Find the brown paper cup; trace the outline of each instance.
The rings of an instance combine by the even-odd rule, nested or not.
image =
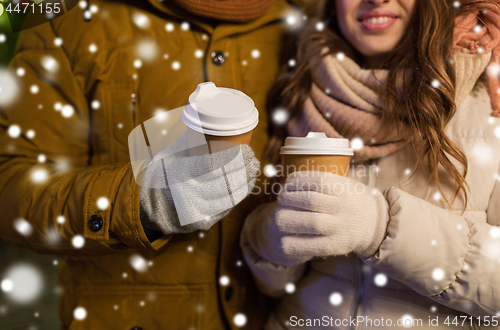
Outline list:
[[[348,173],[351,156],[345,155],[283,155],[283,160],[284,170],[287,176],[296,171],[309,171],[328,172],[347,177]]]
[[[228,149],[233,147],[237,145],[246,144],[250,144],[252,136],[253,130],[242,134],[230,136],[217,136],[205,134],[195,131],[188,127],[187,129],[188,143],[190,148],[188,153],[192,156],[201,155],[209,153],[213,153]]]

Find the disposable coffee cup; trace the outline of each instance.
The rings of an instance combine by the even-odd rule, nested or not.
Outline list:
[[[345,139],[332,138],[328,138],[325,133],[319,132],[309,132],[306,137],[286,137],[284,145],[280,148],[280,153],[283,157],[284,172],[287,176],[296,171],[308,171],[327,172],[347,177],[348,173],[350,160],[354,154],[353,149],[349,147],[349,140]]]
[[[203,154],[217,152],[223,150],[242,144],[250,144],[253,130],[257,126],[259,118],[259,114],[252,99],[240,91],[234,89],[218,87],[212,82],[200,83],[194,92],[190,95],[188,104],[184,106],[181,118],[187,127],[188,144],[190,149],[190,154]]]

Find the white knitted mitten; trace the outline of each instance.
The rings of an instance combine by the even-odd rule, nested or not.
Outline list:
[[[260,207],[247,217],[244,233],[253,249],[261,256],[274,263],[287,266],[302,263],[312,258],[347,254],[353,252],[368,258],[376,253],[386,234],[386,230],[389,219],[389,206],[385,197],[379,192],[351,179],[323,172],[295,172],[288,177],[285,186],[285,190],[278,198],[279,205],[273,203]]]

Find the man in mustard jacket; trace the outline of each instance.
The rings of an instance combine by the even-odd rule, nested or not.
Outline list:
[[[267,313],[269,302],[258,296],[238,246],[239,234],[245,217],[256,204],[257,196],[251,196],[233,209],[229,215],[206,231],[168,235],[149,241],[141,224],[139,186],[134,180],[128,150],[128,136],[133,128],[163,111],[183,106],[199,82],[212,81],[218,86],[241,90],[253,99],[260,114],[260,123],[254,131],[251,146],[259,160],[267,138],[266,93],[277,72],[281,36],[288,24],[286,18],[294,8],[284,0],[208,1],[180,0],[170,1],[151,0],[147,1],[92,1],[89,9],[92,14],[90,21],[83,20],[86,3],[52,21],[22,32],[0,96],[0,236],[7,241],[39,252],[62,255],[59,272],[62,290],[59,307],[62,329],[234,329],[239,327],[259,329]],[[73,317],[76,309],[86,311],[86,318]],[[145,270],[134,267],[137,260],[147,265]]]

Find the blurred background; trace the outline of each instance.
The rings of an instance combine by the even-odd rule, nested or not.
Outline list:
[[[0,239],[0,280],[1,284],[0,299],[0,330],[26,329],[31,330],[53,330],[59,328],[59,322],[57,306],[57,278],[58,256],[40,255],[25,249],[18,248],[5,242]],[[14,54],[16,40],[18,33],[12,33],[7,16],[4,12],[0,17],[0,86],[10,60]]]

